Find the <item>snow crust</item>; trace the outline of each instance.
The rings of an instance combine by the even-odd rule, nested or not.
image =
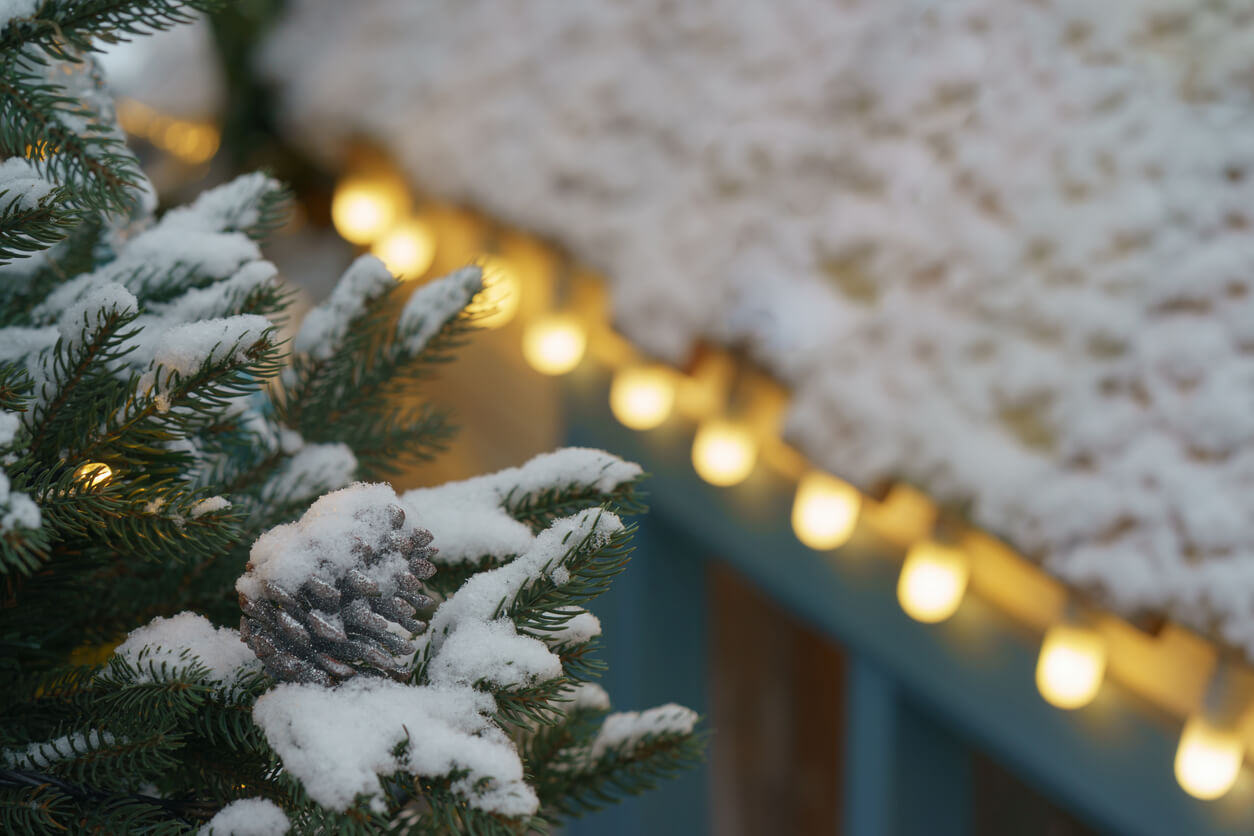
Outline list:
[[[190,510],[190,515],[194,520],[206,514],[213,513],[227,509],[231,507],[231,502],[221,496],[214,496],[199,501],[194,504]]]
[[[351,449],[344,442],[305,444],[298,434],[288,431],[283,434],[283,450],[291,456],[268,481],[263,492],[267,502],[280,501],[293,501],[301,497],[313,497],[345,487],[352,482],[357,468],[357,460]]]
[[[10,479],[6,473],[0,472],[0,532],[12,531],[19,528],[36,529],[40,527],[42,516],[38,505],[28,495],[12,490]]]
[[[566,607],[563,611],[573,613],[570,618],[558,630],[546,631],[543,635],[551,644],[584,644],[601,635],[602,629],[600,620],[592,613],[577,607]],[[568,580],[559,581],[555,574],[554,581],[560,585]]]
[[[542,642],[530,637],[518,635],[513,623],[506,618],[490,621],[469,621],[463,624],[446,639],[439,654],[427,668],[428,681],[436,684],[471,685],[484,682],[496,688],[517,688],[555,679],[563,674],[562,662]]]
[[[110,311],[126,314],[135,313],[138,309],[138,304],[134,295],[119,283],[107,282],[92,288],[86,295],[67,308],[60,318],[57,325],[62,339],[69,346],[75,346],[80,340],[85,330],[89,336],[95,330],[99,314]]]
[[[202,836],[281,836],[289,832],[291,824],[282,809],[271,800],[259,797],[236,800],[226,805],[197,832]]]
[[[1090,589],[1127,615],[1156,610],[1254,653],[1254,252],[1254,153],[1250,4],[996,0],[794,0],[773,4],[539,0],[524,7],[474,0],[445,6],[385,0],[353,12],[325,0],[296,0],[269,45],[264,64],[283,90],[283,117],[295,136],[329,159],[362,134],[384,145],[421,186],[557,240],[610,276],[617,324],[646,351],[681,364],[699,339],[745,345],[795,392],[785,432],[815,463],[867,488],[892,478],[909,481],[999,536],[1067,582]]]
[[[468,305],[483,286],[483,270],[477,266],[468,266],[446,276],[423,285],[411,297],[403,309],[398,322],[398,332],[407,335],[407,348],[414,353],[420,353],[445,324],[453,319]]]
[[[36,209],[55,187],[53,183],[43,178],[38,172],[34,164],[22,157],[11,157],[0,163],[0,206],[7,208],[12,203],[14,208],[29,211]],[[0,8],[0,27],[3,27],[4,13]]]
[[[365,312],[368,303],[380,297],[396,286],[397,282],[380,259],[372,255],[363,255],[356,259],[345,272],[329,297],[306,315],[293,342],[293,349],[299,353],[304,353],[317,360],[328,360],[339,350],[348,332],[350,323]]]
[[[473,561],[487,555],[500,557],[525,552],[534,540],[530,529],[509,514],[506,506],[517,506],[550,490],[581,486],[606,494],[642,476],[640,465],[625,461],[604,451],[587,448],[564,448],[538,455],[521,466],[431,488],[416,489],[405,493],[402,498],[432,534],[439,550],[434,560],[438,565]]]
[[[353,545],[361,542],[372,543],[380,540],[380,532],[393,532],[398,541],[421,527],[412,514],[407,514],[399,529],[393,529],[389,507],[400,505],[392,488],[385,484],[357,483],[320,497],[297,521],[269,529],[257,539],[250,552],[249,571],[236,581],[236,590],[252,598],[264,597],[263,582],[270,581],[287,590],[296,590],[310,577],[338,578],[354,566],[378,585],[384,596],[396,592],[396,575],[408,570],[407,558],[398,550],[383,552],[371,565],[361,565]]]
[[[251,295],[267,285],[273,284],[277,277],[277,267],[269,261],[252,261],[246,263],[227,278],[203,288],[191,288],[174,299],[167,302],[151,302],[145,306],[147,314],[137,324],[142,327],[168,327],[169,322],[190,322],[203,319],[212,319],[240,313],[240,305]]]
[[[589,746],[589,757],[595,760],[613,750],[630,751],[648,737],[666,734],[688,735],[692,733],[698,718],[696,712],[674,703],[670,703],[640,712],[624,712],[612,714],[606,717],[597,735]]]
[[[463,624],[480,624],[493,621],[498,611],[508,608],[528,582],[550,573],[573,556],[575,547],[587,539],[592,549],[596,549],[624,526],[616,515],[601,509],[588,509],[575,515],[554,521],[549,527],[536,536],[530,548],[509,563],[492,570],[480,572],[471,577],[447,600],[441,603],[432,617],[428,631],[420,640],[432,652],[439,653],[442,645]]]
[[[593,711],[607,711],[610,707],[610,702],[608,694],[603,687],[594,682],[579,682],[570,693],[570,701],[566,704],[568,711],[582,710]]]
[[[0,410],[0,447],[8,446],[12,444],[21,425],[20,414]]]
[[[162,220],[162,224],[186,228],[211,230],[221,232],[236,231],[253,227],[261,221],[261,212],[265,198],[280,187],[280,182],[261,172],[252,172],[237,177],[228,183],[201,192],[190,205],[171,209]]]
[[[237,686],[245,675],[262,670],[261,663],[234,629],[215,627],[206,617],[190,612],[184,612],[168,618],[158,617],[132,632],[114,652],[139,671],[137,682],[157,682],[163,667],[173,672],[198,660],[209,672],[210,676],[228,692]]]
[[[539,801],[523,779],[523,766],[510,739],[487,718],[496,707],[490,695],[469,688],[412,686],[377,678],[358,677],[334,689],[311,685],[284,683],[259,698],[252,714],[287,771],[299,779],[310,796],[321,805],[343,812],[359,794],[370,797],[372,809],[385,810],[378,776],[403,770],[431,778],[464,769],[468,774],[454,783],[453,788],[476,808],[513,817],[535,813]],[[393,750],[407,740],[399,756]]]
[[[76,732],[56,738],[50,741],[33,743],[20,750],[0,750],[0,761],[11,768],[22,769],[44,769],[56,762],[75,757],[75,753],[94,750],[114,743],[117,739],[112,733],[92,729],[85,733]]]
[[[0,30],[7,26],[9,22],[15,18],[28,17],[32,16],[40,4],[41,0],[0,0]]]

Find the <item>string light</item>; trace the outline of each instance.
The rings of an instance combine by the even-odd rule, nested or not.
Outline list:
[[[1235,729],[1226,729],[1213,725],[1199,715],[1195,715],[1186,722],[1178,744],[1174,765],[1174,771],[1178,782],[1185,791],[1198,799],[1211,800],[1221,797],[1233,786],[1239,773],[1243,756],[1243,744]]]
[[[1106,644],[1097,630],[1075,625],[1059,624],[1050,627],[1044,636],[1036,670],[1036,680],[1039,691],[1047,702],[1061,709],[1077,709],[1091,702],[1101,688],[1106,664]]]
[[[73,477],[83,488],[89,490],[107,485],[113,475],[112,469],[106,464],[98,462],[92,462],[80,466],[75,470]]]
[[[394,224],[407,203],[407,197],[402,186],[391,177],[358,175],[344,179],[337,185],[333,195],[331,207],[332,221],[337,231],[345,240],[358,245],[368,245],[384,235]]]
[[[861,494],[849,484],[825,473],[814,471],[805,475],[799,482],[792,509],[792,527],[801,542],[812,549],[823,551],[837,548],[847,542],[856,527],[861,500]]]
[[[642,366],[620,369],[613,377],[610,389],[610,408],[616,419],[629,428],[637,430],[649,430],[661,425],[670,415],[675,400],[675,382],[670,370],[661,366]]]
[[[917,542],[910,548],[903,565],[897,587],[898,599],[903,609],[911,618],[924,623],[939,623],[954,614],[962,602],[969,577],[969,566],[965,554],[958,549],[942,545],[930,540]]]
[[[586,334],[578,319],[568,314],[553,314],[532,320],[527,326],[523,336],[523,353],[529,364],[539,372],[549,375],[561,375],[572,371],[581,362],[586,346]]]
[[[200,164],[211,158],[217,152],[220,142],[220,134],[214,124],[180,120],[163,115],[136,100],[124,99],[117,102],[117,114],[119,123],[125,132],[133,136],[142,137],[155,146],[170,153],[189,164]]]
[[[864,514],[867,525],[896,543],[913,543],[902,566],[897,592],[902,607],[913,619],[937,624],[952,616],[961,605],[970,577],[970,560],[962,550],[928,539],[938,510],[924,494],[898,485],[882,502],[866,501],[854,487],[825,473],[810,472],[799,482],[792,509],[792,525],[800,541],[812,549],[826,551],[846,544]],[[332,213],[339,233],[354,243],[374,243],[373,249],[397,275],[408,277],[426,272],[434,255],[434,236],[429,228],[391,227],[408,199],[391,195],[380,183],[345,181],[337,191]],[[1088,628],[1067,623],[1050,626],[1043,638],[1035,678],[1043,699],[1060,708],[1073,709],[1089,704],[1100,690],[1109,652],[1101,635]],[[1189,794],[1206,799],[1221,797],[1237,779],[1244,751],[1237,734],[1195,715],[1186,723],[1175,759],[1176,778]],[[649,430],[665,422],[675,406],[676,373],[662,366],[620,367],[613,376],[609,396],[611,410],[619,422],[632,429]],[[719,486],[735,485],[748,477],[755,465],[758,445],[746,426],[722,419],[702,422],[693,441],[693,464],[702,479]],[[580,322],[565,314],[545,316],[529,323],[523,333],[523,354],[539,372],[556,375],[569,372],[581,362],[588,338]],[[481,307],[492,310],[479,319],[488,328],[504,326],[518,314],[523,283],[515,265],[500,255],[482,257],[486,284]]]
[[[515,265],[507,259],[498,255],[488,255],[481,258],[484,280],[484,288],[480,296],[481,306],[485,313],[477,319],[477,324],[486,328],[497,328],[508,324],[515,317],[520,305],[522,284]]]
[[[381,259],[389,271],[399,279],[413,279],[425,274],[434,260],[436,248],[436,235],[430,225],[418,218],[410,218],[397,225],[375,241],[371,249],[372,253]]]
[[[754,466],[756,457],[756,445],[751,434],[745,426],[737,422],[721,419],[714,419],[702,423],[697,429],[692,450],[692,458],[695,469],[700,477],[711,484],[722,487],[735,485],[747,478]]]

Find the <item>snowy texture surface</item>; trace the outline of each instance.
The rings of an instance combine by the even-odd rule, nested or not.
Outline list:
[[[299,520],[272,528],[259,537],[250,551],[249,572],[237,579],[236,590],[251,598],[265,598],[263,582],[270,581],[287,590],[297,590],[309,577],[338,578],[354,567],[377,585],[384,597],[396,592],[396,578],[407,571],[407,559],[399,549],[383,553],[368,564],[363,564],[354,547],[359,542],[372,543],[389,536],[399,543],[422,527],[409,513],[396,529],[390,507],[400,505],[392,488],[385,484],[358,483],[325,495],[312,504]]]
[[[611,750],[630,751],[646,738],[666,734],[691,734],[699,717],[693,710],[671,703],[639,712],[625,712],[612,714],[606,717],[596,737],[589,747],[589,756],[595,760]]]
[[[563,608],[573,615],[557,630],[546,632],[544,637],[554,644],[584,644],[600,636],[602,630],[600,621],[594,614],[576,607]],[[559,581],[555,572],[554,579],[559,584],[565,581]]]
[[[138,304],[134,295],[119,283],[106,282],[95,286],[81,298],[67,308],[58,321],[58,327],[62,339],[68,347],[76,345],[85,332],[89,335],[95,330],[101,314],[116,312],[122,314],[131,314],[137,312]]]
[[[4,411],[0,410],[0,447],[10,446],[14,441],[21,425],[20,416],[18,413]]]
[[[0,763],[13,768],[22,769],[44,769],[54,763],[84,752],[91,751],[115,743],[116,737],[110,733],[91,729],[88,733],[76,732],[45,742],[33,743],[20,750],[0,750]]]
[[[402,311],[398,324],[398,332],[407,335],[407,347],[414,353],[420,352],[445,324],[457,316],[483,287],[483,270],[477,266],[469,266],[437,280],[425,284],[414,293]]]
[[[387,0],[358,11],[327,0],[297,0],[270,44],[266,65],[283,86],[286,122],[318,152],[335,157],[349,138],[365,134],[384,144],[422,186],[558,240],[609,274],[619,325],[645,349],[679,363],[698,339],[747,344],[796,393],[786,432],[817,463],[864,486],[902,478],[957,507],[1068,582],[1094,589],[1122,612],[1161,611],[1254,653],[1254,239],[1250,229],[1254,190],[1252,6],[1160,0],[1095,3],[1079,0],[920,0],[703,4],[582,2],[416,4]]]
[[[588,509],[573,516],[557,520],[537,536],[528,550],[509,563],[492,570],[477,573],[465,582],[452,597],[440,604],[431,620],[429,630],[420,640],[428,646],[429,652],[439,653],[443,644],[462,626],[492,621],[499,607],[508,607],[528,582],[547,574],[551,575],[569,559],[580,542],[588,540],[591,549],[597,548],[624,527],[617,516],[601,509]]]
[[[231,507],[231,502],[221,496],[214,496],[196,502],[191,508],[190,513],[193,519],[198,518],[206,514],[218,512],[227,509]]]
[[[263,490],[263,495],[267,502],[281,501],[290,502],[303,497],[311,498],[346,486],[352,481],[357,467],[356,457],[345,443],[303,444],[298,435],[289,431],[284,434],[284,451],[291,456],[268,481]],[[294,437],[301,444],[293,449],[289,447]]]
[[[441,651],[427,668],[427,678],[432,683],[470,685],[483,682],[496,689],[523,687],[554,679],[563,674],[561,660],[539,640],[517,634],[514,624],[506,618],[492,621],[469,621],[459,626],[444,642]]]
[[[404,501],[433,536],[439,551],[435,558],[436,563],[450,564],[475,560],[486,555],[503,556],[522,553],[530,547],[533,537],[529,528],[512,517],[506,509],[535,499],[546,491],[581,486],[603,493],[609,493],[639,478],[643,474],[640,466],[603,451],[585,448],[565,448],[554,452],[538,455],[522,466],[436,487],[411,490],[403,495]]]
[[[249,798],[234,801],[226,805],[198,831],[201,836],[282,836],[290,831],[290,823],[283,811],[272,801],[262,798]]]
[[[534,814],[539,801],[523,780],[523,767],[512,742],[487,718],[496,707],[490,695],[468,688],[411,686],[380,679],[359,677],[335,689],[309,685],[282,684],[256,701],[253,714],[287,771],[299,779],[311,798],[324,806],[343,811],[349,807],[357,794],[371,795],[374,809],[384,810],[378,776],[402,770],[432,778],[463,770],[467,773],[452,786],[476,808],[509,816]],[[395,750],[403,741],[409,741],[398,756]]]
[[[0,31],[14,18],[27,17],[32,16],[42,0],[0,0]]]
[[[392,289],[397,283],[379,258],[371,255],[363,255],[356,259],[345,272],[328,299],[321,303],[307,314],[293,343],[294,351],[307,354],[318,360],[328,360],[340,350],[352,320],[364,313],[368,303]]]
[[[53,188],[54,184],[41,177],[34,165],[29,161],[21,157],[12,157],[0,163],[0,206],[6,209],[12,204],[14,209],[29,211],[36,209]],[[3,20],[3,11],[0,11],[0,20]]]
[[[203,616],[188,611],[168,618],[157,617],[146,625],[131,632],[115,652],[139,671],[139,682],[154,682],[164,668],[172,671],[198,661],[208,669],[210,676],[228,691],[239,683],[243,675],[262,670],[260,662],[234,629],[216,627]]]
[[[33,529],[39,528],[41,520],[41,512],[35,501],[23,493],[13,491],[7,474],[0,471],[0,533],[14,530],[18,528]]]

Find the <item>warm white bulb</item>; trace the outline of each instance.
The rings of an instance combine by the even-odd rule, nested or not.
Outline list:
[[[726,420],[709,420],[700,425],[695,436],[692,451],[693,464],[699,476],[711,484],[724,487],[734,485],[746,479],[754,467],[756,456],[756,444],[749,430],[741,424]]]
[[[401,279],[411,279],[423,275],[430,267],[434,259],[436,247],[436,236],[431,227],[420,219],[412,218],[397,225],[375,241],[370,252],[381,259],[391,273]]]
[[[1106,647],[1101,635],[1093,629],[1061,624],[1050,627],[1044,636],[1036,670],[1036,680],[1039,691],[1047,702],[1061,709],[1077,709],[1091,702],[1101,688],[1106,664]]]
[[[805,475],[798,484],[792,511],[792,524],[797,537],[808,547],[821,551],[837,548],[847,542],[855,528],[861,503],[861,495],[854,487],[841,480],[822,472],[812,472]]]
[[[512,262],[501,256],[486,256],[481,259],[485,287],[479,296],[479,306],[484,313],[476,319],[477,324],[485,328],[498,328],[510,322],[518,311],[521,299],[522,283],[516,267]]]
[[[400,214],[406,201],[404,189],[397,183],[385,178],[350,177],[340,182],[334,191],[331,207],[332,221],[338,233],[345,239],[354,244],[366,245],[375,241],[391,228]]]
[[[1175,775],[1182,788],[1191,795],[1202,800],[1212,800],[1221,797],[1233,786],[1239,773],[1243,757],[1242,741],[1235,730],[1225,730],[1212,725],[1200,716],[1194,716],[1187,721],[1178,744],[1174,765]]]
[[[930,541],[921,541],[910,548],[902,567],[897,589],[899,601],[904,611],[915,620],[926,623],[937,623],[949,618],[958,609],[964,596],[969,574],[969,566],[965,554],[959,550]]]
[[[113,476],[113,470],[106,464],[98,462],[91,462],[78,467],[74,473],[74,479],[85,489],[93,489],[107,484]]]
[[[583,326],[574,316],[566,314],[556,314],[539,318],[528,324],[523,334],[523,353],[530,365],[542,374],[561,375],[570,372],[581,362],[586,345],[586,335]]]
[[[625,368],[614,375],[610,390],[610,406],[615,417],[627,427],[637,430],[647,430],[659,426],[667,419],[673,406],[675,395],[675,384],[672,372],[663,366]]]

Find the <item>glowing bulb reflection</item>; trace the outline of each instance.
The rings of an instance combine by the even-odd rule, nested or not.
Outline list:
[[[754,467],[756,456],[756,443],[746,427],[738,423],[726,420],[709,420],[700,425],[695,436],[692,451],[693,464],[699,476],[711,484],[724,487],[734,485],[746,479]]]
[[[1047,702],[1061,709],[1077,709],[1091,702],[1101,688],[1106,662],[1106,648],[1101,636],[1094,630],[1073,625],[1059,624],[1051,627],[1044,636],[1036,670],[1036,680],[1039,691]]]
[[[85,489],[89,490],[106,485],[111,479],[113,475],[112,469],[106,464],[98,462],[91,462],[78,467],[74,473],[74,479]]]
[[[382,260],[389,271],[399,279],[411,279],[423,275],[430,267],[434,259],[436,247],[436,236],[431,227],[421,219],[411,218],[397,225],[376,241],[370,251]]]
[[[910,548],[902,567],[897,589],[899,601],[904,611],[915,620],[926,623],[937,623],[949,618],[961,605],[969,575],[969,567],[965,554],[959,550],[930,541],[920,541]]]
[[[860,492],[846,482],[821,472],[812,472],[805,475],[798,484],[792,511],[792,524],[797,537],[808,547],[821,551],[837,548],[847,542],[856,527],[861,500]]]
[[[1200,716],[1194,716],[1187,721],[1178,744],[1174,765],[1175,775],[1182,788],[1191,795],[1202,800],[1212,800],[1221,797],[1233,786],[1239,773],[1243,756],[1242,741],[1234,730],[1225,730],[1212,725]]]
[[[400,184],[383,177],[350,177],[340,182],[334,192],[331,208],[332,220],[337,232],[345,239],[354,244],[365,245],[373,243],[391,228],[400,214],[406,202],[405,191]]]
[[[630,429],[647,430],[660,426],[669,416],[675,400],[675,384],[672,371],[660,366],[624,368],[615,374],[610,389],[610,404],[612,412],[619,421]]]
[[[566,314],[556,314],[536,319],[528,324],[523,336],[523,353],[530,365],[542,374],[559,375],[572,371],[582,359],[586,345],[586,335],[581,323],[573,316]]]

